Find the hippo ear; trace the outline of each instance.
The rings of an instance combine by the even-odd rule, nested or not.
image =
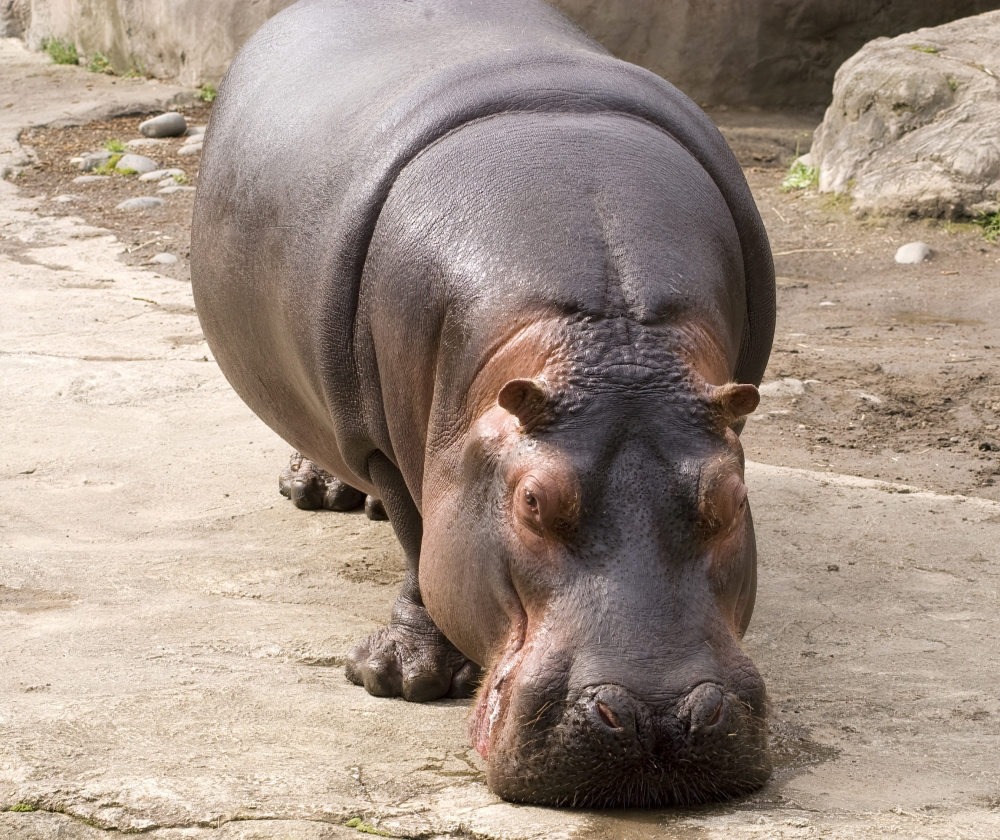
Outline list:
[[[738,424],[742,426],[742,420],[756,409],[760,400],[759,390],[752,384],[730,383],[711,388],[711,402],[722,424],[727,427],[732,427]]]
[[[522,427],[529,427],[538,423],[544,416],[549,398],[549,394],[544,380],[534,379],[514,379],[506,383],[499,392],[497,400],[499,405],[517,418]]]

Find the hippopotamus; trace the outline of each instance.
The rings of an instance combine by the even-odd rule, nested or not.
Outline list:
[[[252,410],[330,481],[381,502],[405,554],[406,574],[388,623],[351,651],[346,676],[372,694],[419,702],[475,696],[468,728],[492,790],[508,800],[563,806],[658,806],[740,796],[769,777],[766,687],[741,644],[756,598],[756,549],[739,438],[771,350],[775,312],[773,264],[766,234],[740,166],[708,116],[667,81],[610,55],[542,0],[303,0],[273,17],[241,50],[220,87],[206,134],[193,222],[191,280],[203,331],[222,372]]]

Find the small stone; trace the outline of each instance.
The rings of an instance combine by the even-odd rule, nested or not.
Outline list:
[[[72,183],[77,184],[88,184],[110,180],[112,176],[100,175],[82,175],[73,179]]]
[[[166,203],[164,199],[150,196],[145,196],[126,200],[117,205],[116,209],[120,210],[131,211],[143,210],[157,208],[164,205]]]
[[[155,255],[148,261],[153,264],[168,265],[173,265],[178,262],[178,258],[172,254],[164,252]]]
[[[69,203],[77,200],[77,196],[65,194],[55,196],[51,199],[53,202],[62,203]]]
[[[758,390],[761,396],[768,397],[779,397],[798,396],[805,393],[805,385],[801,380],[794,378],[786,378],[780,380],[761,385]]]
[[[206,126],[190,126],[186,132],[186,136],[200,135],[204,135],[206,130]]]
[[[190,155],[202,152],[202,143],[193,143],[195,144],[185,145],[180,148],[177,153],[179,155]]]
[[[819,303],[819,306],[824,307],[833,307],[837,305],[835,302],[831,301],[823,301]]]
[[[164,139],[144,138],[138,138],[127,141],[126,146],[130,148],[138,148],[164,145],[168,143],[168,141]]]
[[[162,188],[157,191],[159,195],[168,195],[185,192],[195,192],[195,187],[179,185],[173,184],[175,185],[169,185]]]
[[[841,567],[837,564],[828,564],[827,571],[832,572],[839,572]]]
[[[184,116],[175,112],[169,112],[143,122],[139,127],[139,132],[148,138],[174,137],[184,135],[188,127]]]
[[[159,181],[168,178],[172,178],[176,176],[184,176],[185,172],[181,169],[174,168],[170,169],[159,169],[145,173],[138,178],[140,182]]]
[[[82,156],[79,168],[85,171],[91,171],[107,163],[112,158],[112,153],[107,151],[100,151],[86,154]]]
[[[184,141],[184,145],[190,145],[203,142],[204,138],[203,134],[188,135]]]
[[[900,247],[895,254],[895,262],[901,264],[919,264],[930,258],[932,254],[932,249],[925,243],[917,241],[909,243]]]
[[[143,174],[157,170],[159,166],[155,161],[145,156],[134,154],[126,154],[121,157],[116,166],[118,171],[131,170]]]
[[[795,160],[793,166],[798,165],[808,168],[813,168],[813,162],[811,153],[807,153],[802,155]]]

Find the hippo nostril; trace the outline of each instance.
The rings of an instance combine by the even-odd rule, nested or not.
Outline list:
[[[624,689],[618,686],[608,685],[599,688],[584,699],[584,706],[589,714],[592,725],[607,735],[612,734],[617,739],[634,737],[636,730],[636,718],[637,708],[635,702]]]
[[[621,729],[621,725],[612,710],[605,705],[604,703],[598,702],[597,707],[598,713],[603,722],[611,729]]]
[[[708,721],[707,726],[713,726],[717,724],[722,716],[724,702],[721,698],[717,707],[711,719]]]
[[[720,686],[712,683],[703,683],[690,692],[680,705],[677,713],[679,718],[686,718],[689,725],[690,730],[694,732],[707,730],[719,724],[725,716],[725,697]]]

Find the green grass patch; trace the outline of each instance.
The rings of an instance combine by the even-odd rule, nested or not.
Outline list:
[[[172,176],[175,183],[179,185],[184,185],[189,183],[189,180],[185,174],[181,174]]]
[[[216,99],[217,93],[215,86],[210,83],[206,83],[200,87],[196,94],[197,98],[207,103],[211,103]]]
[[[95,73],[102,73],[110,75],[114,75],[114,71],[108,58],[97,50],[86,65],[88,71]]]
[[[94,174],[101,175],[110,175],[116,172],[115,166],[116,167],[122,156],[121,154],[115,154],[103,164],[93,170]]]
[[[991,242],[997,242],[1000,238],[1000,212],[994,212],[980,215],[972,220],[982,229],[984,238]]]
[[[354,829],[359,832],[372,835],[384,837],[391,837],[392,835],[365,822],[360,817],[355,817],[348,821],[345,826]]]
[[[947,79],[947,83],[952,92],[956,92],[960,85],[959,81],[953,77],[948,76]]]
[[[940,49],[931,45],[911,45],[911,50],[917,51],[929,54],[938,54],[941,52]]]
[[[57,39],[47,39],[42,42],[42,50],[48,54],[54,63],[64,65],[75,65],[79,63],[79,55],[75,44]]]
[[[816,167],[808,166],[800,161],[796,161],[789,169],[781,184],[780,188],[782,192],[804,189],[818,185],[819,172]]]
[[[36,809],[34,805],[25,802],[21,802],[12,806],[8,811],[22,813],[34,812]]]
[[[127,148],[121,140],[117,139],[110,139],[103,144],[104,149],[115,154],[126,154]]]

